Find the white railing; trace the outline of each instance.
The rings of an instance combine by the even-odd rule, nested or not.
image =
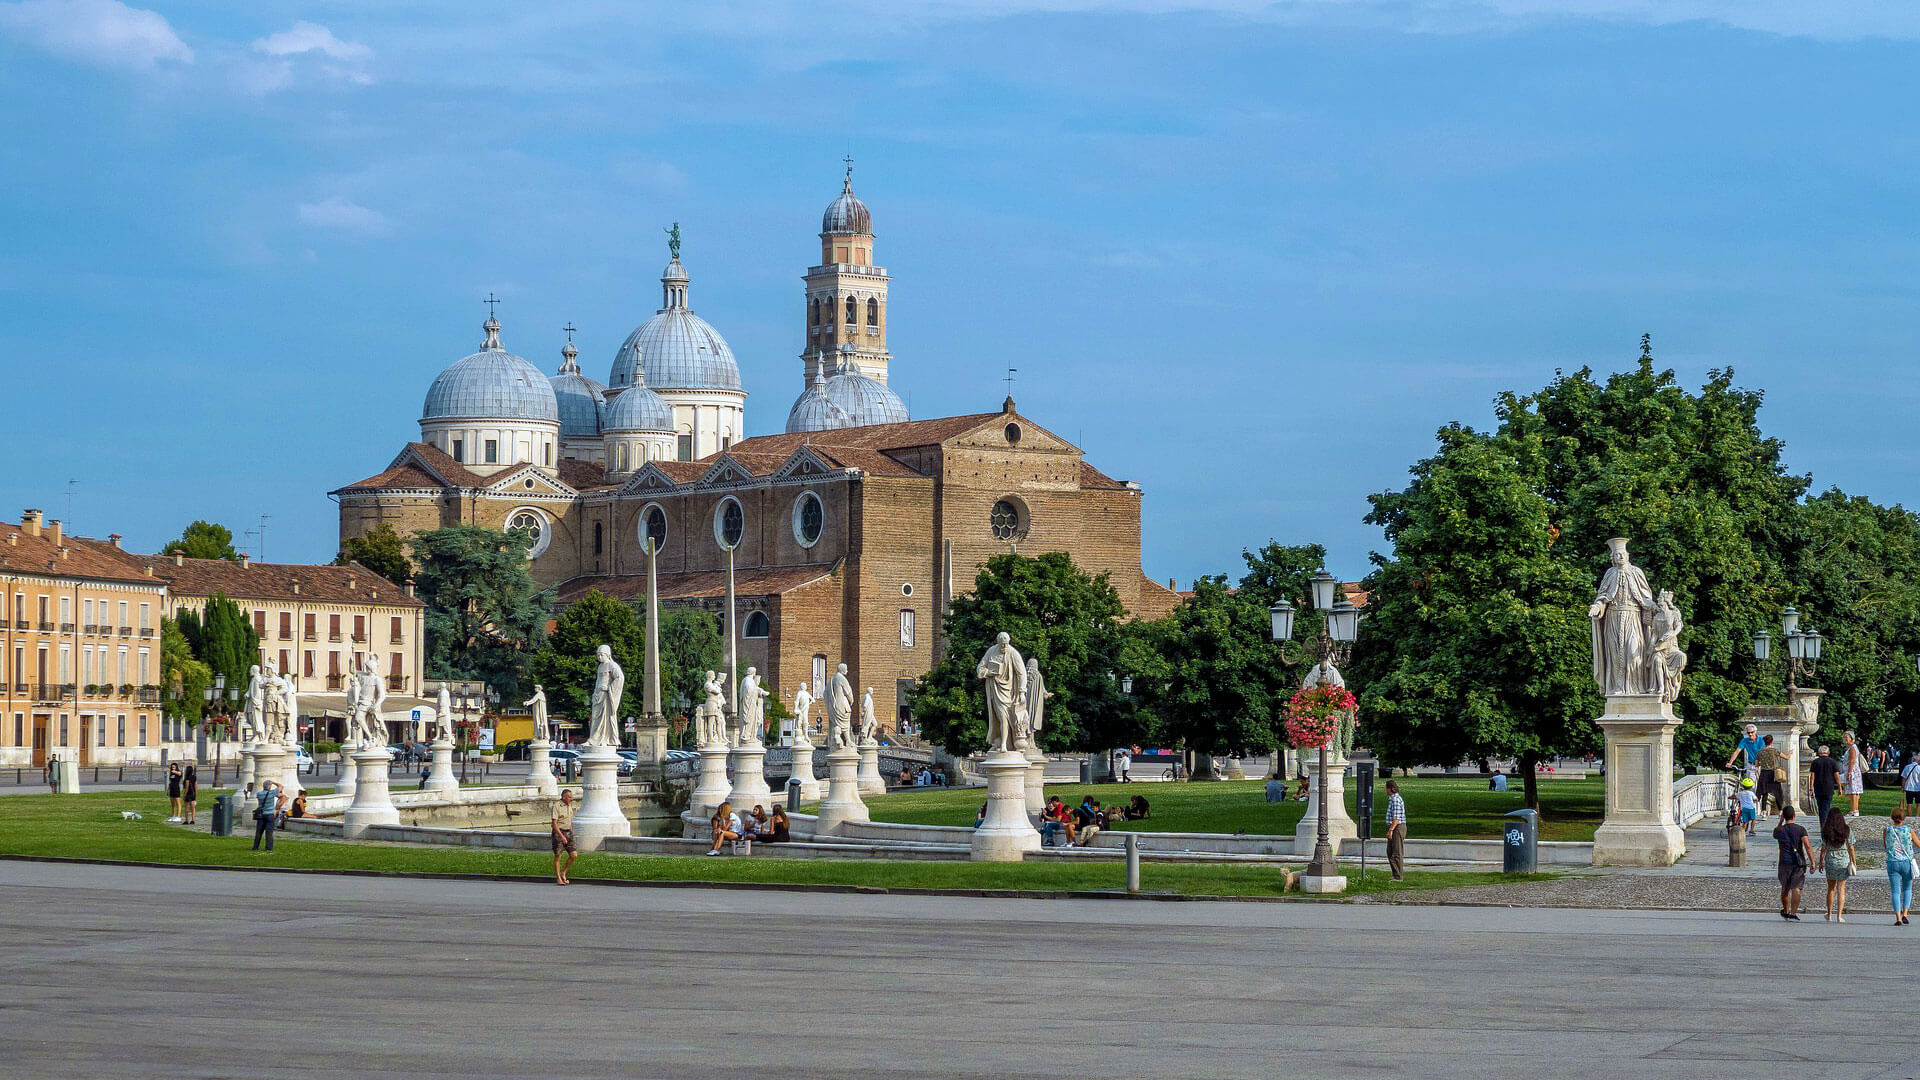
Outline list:
[[[1685,776],[1674,783],[1672,790],[1675,817],[1681,828],[1685,829],[1707,817],[1725,814],[1729,799],[1735,790],[1735,781],[1732,775],[1721,773],[1705,773]]]

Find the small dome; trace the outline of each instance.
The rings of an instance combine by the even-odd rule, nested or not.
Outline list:
[[[825,381],[823,389],[827,400],[848,415],[852,422],[851,427],[907,422],[910,418],[903,400],[884,383],[860,373],[855,368],[848,368]]]
[[[569,341],[562,351],[564,360],[560,372],[548,377],[556,398],[563,437],[597,437],[601,432],[605,403],[605,387],[581,372],[577,362],[578,349]]]
[[[462,358],[443,370],[429,387],[423,407],[422,420],[470,418],[559,422],[559,409],[555,391],[545,375],[526,360],[503,349],[498,336],[500,324],[490,316],[485,325],[487,336],[481,351]]]
[[[831,430],[855,426],[851,418],[828,398],[824,389],[824,380],[816,379],[796,400],[791,409],[785,429],[786,433],[796,433]]]
[[[826,209],[823,215],[822,233],[829,234],[869,235],[873,232],[870,212],[863,202],[851,191],[851,168],[849,167],[843,186],[843,191]]]
[[[663,398],[645,385],[636,385],[616,392],[606,406],[603,421],[603,430],[608,433],[637,431],[672,433],[675,429],[673,409]]]
[[[633,331],[617,353],[610,374],[609,389],[618,390],[637,385],[649,385],[663,389],[713,389],[739,391],[742,386],[738,365],[728,343],[711,325],[693,313],[687,303],[689,276],[676,256],[662,275],[664,305],[654,316]]]

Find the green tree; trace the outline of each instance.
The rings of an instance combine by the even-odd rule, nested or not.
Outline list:
[[[343,540],[334,564],[345,565],[356,563],[396,584],[403,584],[413,576],[412,566],[407,557],[405,541],[389,524],[381,523],[366,535]]]
[[[1227,754],[1241,756],[1276,746],[1273,718],[1284,679],[1271,637],[1269,610],[1228,586],[1223,575],[1197,578],[1192,595],[1168,616],[1164,638],[1168,675],[1153,697],[1165,736],[1203,755]],[[1212,775],[1209,756],[1196,769],[1202,778]]]
[[[161,680],[163,713],[172,719],[185,721],[189,726],[197,727],[202,720],[206,705],[205,691],[212,686],[213,674],[209,666],[195,657],[187,639],[174,619],[165,617],[161,621]]]
[[[625,670],[627,679],[619,714],[622,719],[643,713],[644,630],[630,607],[593,589],[559,614],[553,629],[529,663],[529,680],[543,685],[554,716],[585,726],[591,714],[590,696],[597,674],[597,650],[602,643],[611,646],[614,660]]]
[[[676,701],[685,701],[687,710],[704,700],[705,671],[725,671],[724,639],[717,620],[711,613],[695,609],[671,608],[663,604],[659,620],[662,710],[670,717],[676,713]]]
[[[168,543],[162,550],[161,555],[181,554],[189,558],[239,561],[240,555],[233,545],[233,534],[229,529],[221,525],[197,519],[186,527],[181,537]]]
[[[427,678],[434,679],[481,679],[507,699],[521,693],[526,666],[543,641],[551,596],[538,587],[527,571],[533,536],[523,531],[502,532],[475,526],[456,526],[418,533],[414,540],[417,595],[425,605]]]
[[[247,687],[251,667],[259,661],[259,636],[252,623],[238,605],[223,594],[215,593],[205,604],[197,622],[199,646],[196,657],[206,664],[214,676],[225,676],[227,686]]]
[[[954,600],[945,622],[943,660],[917,683],[910,696],[912,711],[929,738],[956,754],[981,749],[985,739],[985,702],[975,667],[998,633],[1007,632],[1023,656],[1038,659],[1050,693],[1039,743],[1050,750],[1097,750],[1139,737],[1142,720],[1139,704],[1122,693],[1120,678],[1128,657],[1123,605],[1105,575],[1086,575],[1062,552],[1031,558],[1010,554],[992,557],[978,575],[973,593]]]

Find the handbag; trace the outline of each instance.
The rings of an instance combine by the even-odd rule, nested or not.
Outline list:
[[[1783,767],[1775,767],[1772,771],[1772,777],[1775,782],[1784,784],[1788,780],[1787,770]]]

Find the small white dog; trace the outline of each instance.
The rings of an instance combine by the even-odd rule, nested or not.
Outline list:
[[[133,821],[142,820],[142,815],[136,811],[120,811],[124,820]]]

